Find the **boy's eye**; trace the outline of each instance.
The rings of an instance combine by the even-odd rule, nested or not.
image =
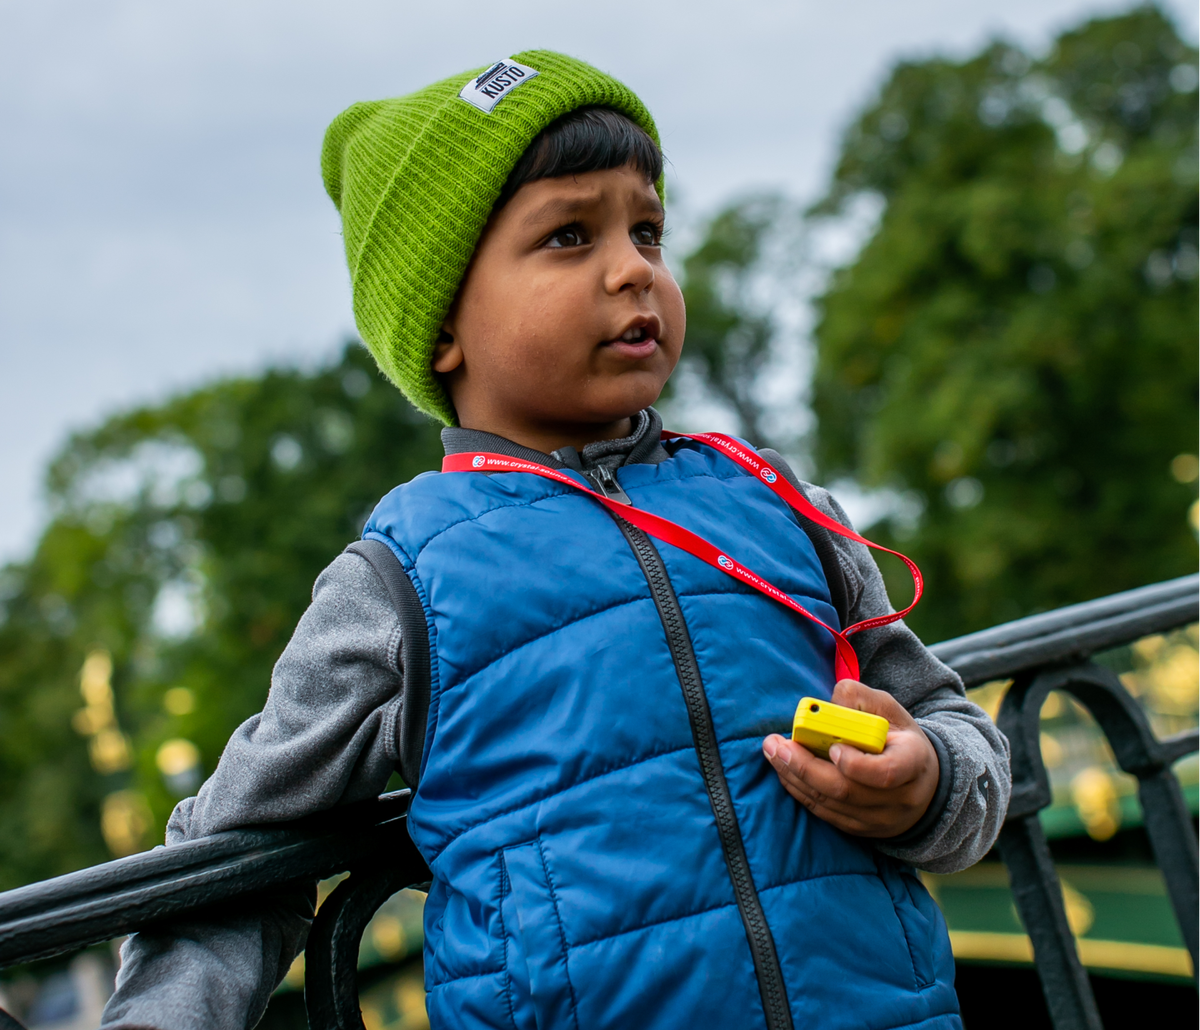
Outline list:
[[[547,238],[546,245],[555,248],[574,247],[583,245],[586,241],[582,228],[577,225],[569,225],[556,230]]]
[[[662,228],[651,223],[643,223],[636,226],[631,230],[630,237],[636,246],[656,247],[661,244]]]

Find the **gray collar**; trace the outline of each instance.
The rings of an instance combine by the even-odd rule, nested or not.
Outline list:
[[[449,426],[440,432],[446,455],[474,451],[484,451],[540,463],[555,468],[572,468],[582,472],[600,466],[615,468],[628,464],[658,464],[669,457],[660,440],[662,419],[652,406],[635,414],[633,433],[621,439],[598,441],[585,445],[581,454],[572,447],[564,447],[550,455],[525,447],[498,435],[478,430]]]

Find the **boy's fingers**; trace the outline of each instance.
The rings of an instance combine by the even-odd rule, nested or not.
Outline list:
[[[816,802],[798,797],[797,801],[815,816],[843,831],[857,835],[865,835],[864,831],[868,829],[865,824],[853,816],[832,810]]]
[[[905,708],[888,692],[874,689],[854,680],[845,679],[836,683],[831,699],[836,704],[877,715],[887,719],[892,726],[901,727],[912,725],[914,721]]]
[[[859,787],[849,779],[832,763],[818,758],[801,745],[782,737],[767,738],[772,743],[764,744],[764,750],[783,784],[794,796],[807,798],[845,812],[855,811],[863,805],[874,802],[870,788]]]
[[[763,750],[785,786],[795,795],[822,802],[841,803],[848,798],[851,786],[844,775],[832,764],[817,758],[800,745],[779,735],[772,735],[765,740]]]
[[[863,811],[829,801],[813,794],[788,788],[792,797],[812,814],[844,831],[861,835],[869,834],[871,828],[863,818]]]
[[[821,799],[836,803],[847,801],[852,786],[843,773],[833,764],[817,757],[795,742],[787,741],[796,751],[788,768],[810,792]]]
[[[931,761],[937,763],[936,753],[919,727],[910,730],[890,731],[884,752],[878,755],[867,754],[847,746],[836,746],[831,751],[831,758],[839,770],[850,780],[865,787],[883,791],[890,791],[919,779],[926,771]]]
[[[917,775],[917,769],[903,745],[894,744],[879,755],[867,754],[849,746],[836,746],[836,756],[831,752],[831,761],[845,777],[861,785],[881,790],[888,790],[906,783]],[[888,737],[901,737],[898,733]]]
[[[812,794],[799,773],[800,764],[807,753],[801,746],[778,735],[771,735],[764,740],[763,750],[770,763],[785,786],[793,794],[800,792]]]

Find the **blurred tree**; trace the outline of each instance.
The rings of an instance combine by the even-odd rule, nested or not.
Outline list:
[[[868,488],[890,488],[906,500],[872,535],[901,547],[923,566],[930,590],[910,622],[927,639],[944,638],[1035,611],[1195,571],[1197,411],[1197,55],[1155,7],[1139,7],[1123,16],[1090,21],[1060,37],[1044,61],[1000,42],[962,64],[939,59],[898,65],[876,101],[847,133],[831,190],[813,215],[835,216],[857,197],[874,194],[883,204],[878,227],[855,261],[835,275],[818,306],[814,457],[823,482],[850,476]],[[905,574],[884,562],[897,599],[910,596]]]
[[[307,604],[315,577],[359,531],[374,504],[391,487],[441,463],[438,427],[424,420],[379,376],[364,349],[352,343],[336,364],[311,373],[277,369],[258,378],[222,381],[153,408],[115,417],[96,431],[73,438],[51,468],[49,483],[55,514],[30,562],[4,570],[0,625],[0,890],[154,844],[176,799],[191,793],[216,762],[233,727],[263,706],[273,664]]]
[[[706,226],[698,246],[682,260],[682,284],[688,316],[684,369],[694,372],[712,398],[729,410],[738,423],[739,433],[761,444],[769,439],[764,422],[762,378],[774,355],[772,345],[779,332],[772,297],[762,297],[766,266],[769,262],[786,207],[782,198],[766,195],[743,199],[720,211]]]

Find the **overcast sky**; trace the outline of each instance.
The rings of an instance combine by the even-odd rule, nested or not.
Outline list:
[[[547,47],[577,55],[618,76],[642,96],[657,119],[674,175],[672,186],[687,212],[700,213],[741,192],[770,186],[807,199],[821,191],[846,119],[871,96],[896,58],[941,53],[964,56],[997,34],[1041,50],[1058,30],[1091,14],[1124,9],[1128,4],[1049,0],[740,0],[736,3],[678,0],[577,4],[546,0],[430,4],[375,0],[156,0],[0,0],[0,542],[0,560],[20,558],[33,543],[45,512],[41,499],[41,470],[72,429],[87,428],[122,406],[158,400],[205,379],[282,360],[312,362],[328,356],[353,327],[337,217],[321,186],[318,156],[325,125],[355,100],[403,94],[436,79],[528,48]],[[1189,39],[1196,35],[1195,3],[1166,3]]]

